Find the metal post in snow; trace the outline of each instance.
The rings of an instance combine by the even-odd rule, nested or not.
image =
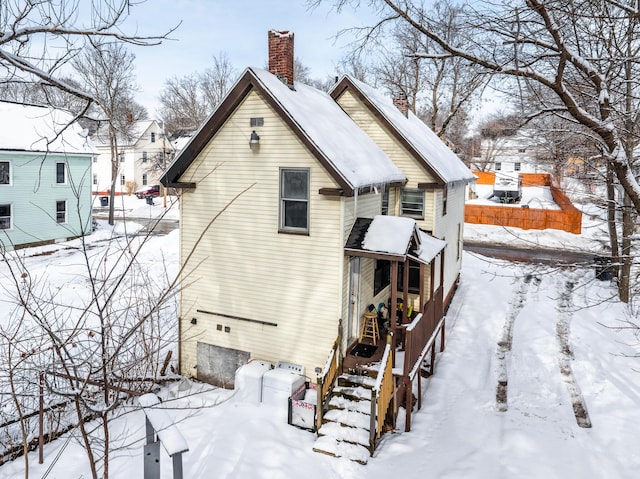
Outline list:
[[[39,456],[39,464],[43,464],[44,458],[43,448],[44,448],[44,417],[44,377],[43,373],[40,373],[39,378],[39,436],[38,440]]]

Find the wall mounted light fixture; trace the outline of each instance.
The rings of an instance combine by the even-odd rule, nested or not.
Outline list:
[[[253,130],[250,136],[250,138],[249,145],[251,149],[255,149],[260,146],[259,145],[260,138],[258,134],[257,134],[255,130]]]

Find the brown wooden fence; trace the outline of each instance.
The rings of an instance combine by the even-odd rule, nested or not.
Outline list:
[[[485,224],[514,227],[525,229],[537,229],[541,230],[549,228],[565,231],[576,234],[581,234],[582,214],[559,189],[551,185],[551,177],[547,174],[533,174],[521,173],[523,186],[549,186],[554,200],[561,210],[552,210],[532,208],[520,208],[512,206],[490,205],[481,205],[465,204],[465,222],[475,224]],[[495,173],[485,172],[474,172],[478,177],[478,184],[493,184]]]

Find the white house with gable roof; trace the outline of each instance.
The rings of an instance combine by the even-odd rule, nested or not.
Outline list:
[[[123,194],[130,194],[140,187],[158,184],[158,179],[172,158],[174,149],[171,143],[166,137],[161,123],[155,120],[142,120],[134,123],[127,135],[120,135],[118,139],[118,163],[119,167],[116,182],[116,193]],[[92,136],[98,156],[94,160],[92,179],[92,189],[94,193],[105,193],[111,188],[111,152],[106,128],[102,127]]]

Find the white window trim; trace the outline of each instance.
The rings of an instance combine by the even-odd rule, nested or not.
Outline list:
[[[310,168],[281,167],[279,171],[279,232],[288,233],[308,234],[310,230],[310,197],[311,181]],[[306,197],[307,209],[306,228],[293,227],[285,226],[284,223],[285,218],[284,211],[284,206],[287,199],[283,198],[282,192],[283,190],[283,181],[284,172],[297,171],[306,172],[307,176],[307,199]],[[298,199],[292,199],[292,201],[305,201]]]
[[[425,218],[425,211],[426,205],[425,194],[424,190],[413,188],[402,188],[400,192],[400,206],[401,212],[399,213],[403,216],[421,220]],[[404,211],[403,198],[403,194],[405,191],[410,192],[417,192],[421,193],[422,197],[422,214],[407,213]]]
[[[61,186],[67,185],[68,183],[68,174],[69,174],[66,162],[62,162],[58,161],[56,162],[55,175],[55,184]],[[63,165],[64,171],[64,181],[59,183],[58,179],[58,165]]]
[[[7,183],[0,183],[0,187],[5,187],[12,186],[13,184],[13,165],[11,161],[9,160],[2,160],[0,163],[8,163],[9,167],[9,182]]]
[[[11,203],[2,203],[2,205],[8,205],[10,210],[9,213],[9,228],[6,228],[0,229],[0,231],[12,231],[13,229],[13,216],[14,218],[13,204]]]
[[[68,214],[67,201],[65,200],[56,200],[55,205],[55,213],[56,223],[59,224],[67,224],[68,222]],[[57,210],[58,203],[63,203],[64,205],[64,221],[60,222],[58,220],[58,208]]]

